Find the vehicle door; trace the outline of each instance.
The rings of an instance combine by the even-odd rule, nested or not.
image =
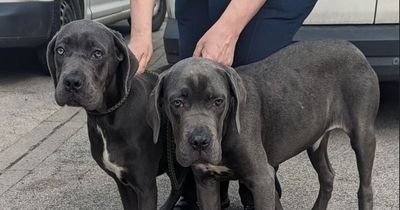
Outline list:
[[[90,9],[92,14],[91,19],[95,19],[110,15],[120,12],[122,9],[121,4],[122,0],[89,0],[90,4]]]
[[[318,0],[313,10],[304,23],[305,25],[312,24],[318,25],[333,24],[374,24],[375,9],[377,0]],[[399,1],[397,0],[389,0],[392,1]],[[383,2],[385,1],[379,0]]]
[[[130,8],[130,0],[121,0],[121,3],[122,11],[129,10]]]
[[[399,0],[378,0],[377,4],[375,22],[377,24],[399,24]]]

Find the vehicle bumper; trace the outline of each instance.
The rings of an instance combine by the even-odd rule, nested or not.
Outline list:
[[[381,82],[382,81],[391,81],[399,79],[399,24],[387,25],[336,25],[322,26],[306,25],[301,28],[294,37],[294,41],[296,41],[330,39],[341,39],[350,41],[362,51],[377,74]]]
[[[24,0],[5,3],[4,2],[0,3],[0,48],[17,47],[31,47],[39,45],[48,40],[52,34],[52,27],[54,19],[54,1],[35,1]]]
[[[164,46],[168,63],[172,64],[178,62],[180,58],[179,53],[179,36],[178,25],[176,19],[168,17],[163,39],[164,41]]]
[[[399,24],[394,24],[392,25],[326,25],[322,26],[310,25],[303,25],[294,38],[294,42],[308,40],[335,39],[341,39],[350,41],[360,49],[364,53],[371,65],[377,73],[380,81],[391,81],[399,79]],[[175,63],[179,61],[179,40],[178,25],[176,19],[168,18],[164,36],[164,44],[167,60],[170,63]]]

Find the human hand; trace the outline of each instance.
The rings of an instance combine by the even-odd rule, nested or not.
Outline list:
[[[144,72],[151,57],[153,52],[153,49],[151,35],[136,34],[132,34],[130,41],[128,45],[129,48],[133,54],[134,54],[138,61],[138,68],[136,74],[141,74]]]
[[[198,42],[195,49],[193,56],[198,57],[202,57],[207,58],[228,66],[231,66],[233,62],[235,48],[239,35],[233,28],[229,26],[224,24],[219,24],[218,22],[208,30]]]

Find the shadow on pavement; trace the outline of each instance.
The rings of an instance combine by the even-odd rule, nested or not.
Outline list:
[[[45,71],[39,62],[39,61],[34,49],[24,48],[9,48],[5,49],[0,49],[0,56],[1,60],[0,65],[0,78],[9,77],[18,77],[18,75],[22,75],[26,76],[27,74],[38,75],[46,75]]]

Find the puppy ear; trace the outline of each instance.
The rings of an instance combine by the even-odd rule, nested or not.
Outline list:
[[[234,98],[234,102],[232,112],[235,116],[235,120],[236,126],[238,133],[240,133],[241,126],[240,125],[240,112],[246,101],[246,97],[247,93],[242,80],[241,78],[236,71],[236,70],[230,67],[226,67],[225,69],[225,73],[228,79],[228,80],[230,87],[231,94]]]
[[[136,58],[126,45],[123,37],[119,32],[109,29],[113,34],[115,46],[116,47],[115,52],[116,50],[115,55],[116,57],[120,62],[117,72],[117,74],[122,76],[122,77],[124,92],[126,95],[128,92],[129,82],[130,78],[134,76],[137,70],[138,66],[138,62]]]
[[[58,79],[59,75],[57,75],[55,64],[55,59],[54,55],[55,51],[55,43],[57,39],[58,35],[58,33],[56,33],[48,44],[47,47],[46,55],[47,65],[49,71],[54,83],[54,86],[57,87]]]
[[[158,142],[159,134],[160,134],[161,120],[161,109],[162,104],[161,97],[163,94],[163,86],[164,82],[165,74],[161,74],[155,87],[151,93],[149,97],[149,104],[146,118],[149,125],[152,127],[153,131],[153,140],[155,144]]]

